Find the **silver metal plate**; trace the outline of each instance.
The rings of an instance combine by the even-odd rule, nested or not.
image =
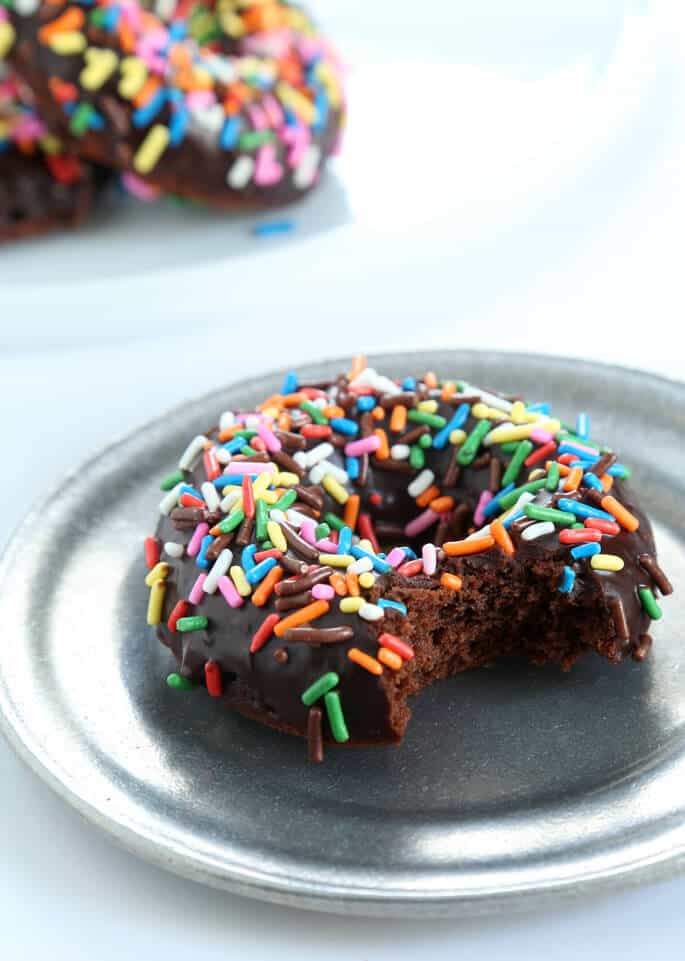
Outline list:
[[[187,404],[107,449],[68,479],[29,516],[15,536],[0,567],[0,622],[3,626],[0,695],[3,730],[20,755],[65,799],[131,851],[179,874],[240,893],[293,905],[352,914],[432,917],[489,911],[505,904],[529,907],[556,896],[610,887],[671,872],[685,860],[685,672],[682,667],[685,615],[685,451],[685,387],[632,371],[545,357],[447,352],[374,357],[374,365],[395,374],[428,369],[552,402],[563,417],[588,409],[596,436],[607,438],[634,468],[636,489],[655,522],[660,558],[677,587],[654,631],[655,647],[647,662],[614,668],[590,658],[567,673],[515,663],[497,665],[441,683],[417,696],[406,742],[399,748],[330,750],[323,766],[306,764],[304,743],[230,714],[201,690],[176,693],[163,682],[172,662],[146,628],[141,543],[155,523],[159,479],[172,468],[188,437],[213,422],[220,409],[256,402],[279,385],[283,375],[265,375]],[[345,364],[333,361],[303,371],[309,378],[337,372]]]

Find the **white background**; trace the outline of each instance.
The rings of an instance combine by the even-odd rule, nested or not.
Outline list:
[[[685,33],[682,2],[434,0],[429,5],[387,0],[317,0],[320,14],[349,60],[350,124],[344,153],[317,195],[292,213],[298,229],[286,237],[256,240],[249,230],[260,217],[224,218],[167,207],[107,209],[82,234],[5,248],[0,255],[0,409],[5,467],[0,478],[0,541],[4,541],[32,501],[95,448],[197,392],[267,369],[351,351],[448,345],[572,354],[639,366],[682,379],[683,227],[685,216]],[[0,744],[0,920],[3,957],[13,961],[106,961],[123,957],[215,959],[312,957],[350,961],[415,958],[681,958],[685,929],[685,878],[536,915],[441,923],[342,920],[245,901],[170,877],[115,849],[61,803]],[[11,656],[11,625],[2,625],[2,656]]]

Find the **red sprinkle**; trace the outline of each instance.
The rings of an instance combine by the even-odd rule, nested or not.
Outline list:
[[[254,558],[255,563],[259,563],[263,560],[270,558],[280,559],[283,555],[282,551],[275,548],[270,549],[255,553]]]
[[[574,462],[578,460],[578,455],[568,453],[570,454],[564,454],[558,457],[558,462],[563,465],[567,466]]]
[[[263,647],[272,636],[274,627],[280,620],[280,616],[274,613],[267,616],[253,636],[250,646],[250,653],[255,653]]]
[[[244,475],[242,482],[242,508],[246,517],[254,518],[255,514],[255,506],[254,493],[251,480],[249,475]]]
[[[167,624],[169,630],[175,632],[177,628],[176,626],[179,619],[186,616],[189,608],[189,603],[184,600],[179,600],[174,607],[168,619]]]
[[[415,655],[413,648],[408,644],[395,635],[387,633],[382,633],[378,639],[379,645],[387,648],[397,654],[405,660],[411,660]]]
[[[220,666],[214,661],[210,660],[205,662],[205,675],[207,690],[212,697],[221,697],[223,688],[222,681],[222,674]]]
[[[144,542],[145,562],[148,569],[149,570],[153,569],[159,561],[160,557],[160,545],[158,540],[154,537],[147,537]]]
[[[423,567],[423,561],[420,559],[416,559],[403,563],[397,568],[397,572],[402,575],[408,577],[414,576],[422,571]]]
[[[588,529],[565,529],[559,532],[559,541],[563,544],[578,544],[601,541],[602,535],[600,531]]]
[[[319,389],[311,387],[303,387],[297,392],[305,396],[308,400],[312,400],[322,398],[326,399],[328,402],[328,398],[327,394]]]
[[[621,529],[617,523],[600,518],[587,518],[584,525],[588,528],[612,535],[617,535],[620,533]]]
[[[374,553],[378,553],[380,548],[370,515],[366,513],[360,513],[357,524],[357,532],[362,539],[368,539],[372,545]]]
[[[212,481],[221,475],[221,469],[213,449],[209,448],[204,453],[203,458],[206,475],[208,480]]]
[[[301,428],[300,433],[303,437],[315,439],[328,439],[332,434],[332,430],[329,425],[306,424]]]
[[[369,497],[369,502],[374,506],[380,506],[382,503],[382,495],[377,492],[373,492]]]
[[[554,441],[550,441],[532,452],[524,461],[524,466],[529,467],[546,459],[551,458],[557,449],[557,445]]]
[[[78,182],[82,175],[82,168],[77,158],[69,155],[46,155],[46,161],[54,178],[63,184],[70,185]]]
[[[254,437],[249,441],[249,445],[255,450],[259,452],[266,452],[266,445],[264,441],[261,437]]]
[[[205,501],[187,492],[184,492],[179,499],[181,506],[189,508],[193,507],[202,508],[206,507]]]

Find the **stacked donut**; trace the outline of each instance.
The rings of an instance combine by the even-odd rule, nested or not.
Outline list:
[[[0,8],[0,60],[4,59],[34,100],[41,136],[49,130],[51,142],[81,161],[121,172],[125,186],[144,199],[164,192],[222,207],[285,204],[297,199],[317,182],[326,157],[335,150],[345,116],[338,60],[305,13],[285,0],[218,0],[204,4],[160,1],[154,7],[131,0],[80,0],[76,2],[11,0]],[[22,112],[16,83],[12,95],[12,110]]]

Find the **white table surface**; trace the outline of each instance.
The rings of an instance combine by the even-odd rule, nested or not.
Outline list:
[[[120,211],[75,236],[20,246],[0,254],[0,391],[5,469],[0,477],[2,543],[34,499],[97,447],[197,392],[267,369],[343,352],[445,345],[573,354],[638,366],[682,379],[682,224],[685,219],[685,64],[681,4],[604,2],[549,3],[520,0],[515,18],[507,0],[483,0],[478,5],[436,0],[428,8],[392,0],[319,0],[319,8],[351,60],[351,120],[347,148],[323,190],[295,215],[299,229],[289,238],[256,241],[249,234],[250,218],[222,219],[161,209]],[[532,915],[426,924],[345,919],[291,911],[201,888],[141,863],[113,846],[62,803],[0,743],[0,920],[4,957],[12,961],[106,961],[130,954],[149,959],[317,958],[356,961],[403,958],[681,958],[685,928],[685,878]],[[11,656],[11,626],[2,625],[3,656]],[[277,331],[288,328],[299,333],[281,342]]]

